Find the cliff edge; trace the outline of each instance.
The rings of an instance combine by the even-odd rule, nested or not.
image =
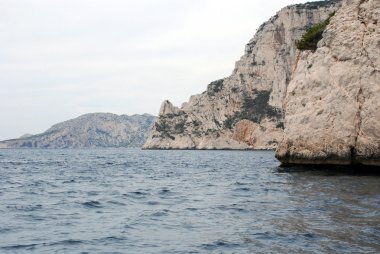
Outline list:
[[[231,76],[210,83],[206,91],[201,94],[191,96],[190,100],[179,108],[174,106],[168,101],[164,101],[149,137],[143,148],[148,149],[275,149],[283,136],[283,103],[289,82],[293,77],[295,63],[299,62],[295,43],[304,33],[311,26],[324,20],[341,5],[339,0],[334,1],[321,1],[295,5],[284,8],[268,21],[261,26],[254,37],[246,46],[245,53],[237,63]]]

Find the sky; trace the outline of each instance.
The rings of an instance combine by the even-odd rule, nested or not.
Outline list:
[[[245,45],[253,36],[260,24],[267,20],[284,6],[307,1],[299,0],[147,0],[0,0],[0,140],[15,138],[27,133],[36,134],[43,132],[56,123],[70,119],[86,113],[101,112],[109,112],[117,114],[136,114],[149,113],[157,116],[162,101],[168,99],[175,105],[179,106],[189,99],[190,95],[203,92],[211,81],[231,75],[235,62],[243,55]]]

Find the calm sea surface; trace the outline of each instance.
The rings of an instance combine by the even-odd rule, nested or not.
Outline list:
[[[146,151],[122,149],[97,149],[93,150],[0,150],[0,253],[380,253],[380,176],[357,175],[346,172],[333,172],[322,170],[305,171],[300,168],[284,170],[279,168],[273,152],[250,151]]]

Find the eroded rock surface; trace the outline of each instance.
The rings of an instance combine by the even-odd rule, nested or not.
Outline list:
[[[245,53],[237,63],[231,76],[210,83],[204,93],[192,96],[188,102],[183,104],[181,108],[174,107],[169,101],[163,102],[160,112],[144,148],[149,149],[274,149],[282,138],[283,128],[283,115],[282,106],[289,82],[292,78],[294,63],[298,61],[295,40],[300,39],[303,33],[311,26],[326,19],[328,15],[338,8],[340,1],[322,1],[290,6],[284,8],[268,21],[261,26],[254,37],[246,46]]]
[[[353,164],[380,165],[380,22],[380,0],[345,0],[342,6],[331,20],[315,53],[309,51],[301,53],[292,81],[289,85],[285,102],[285,135],[277,150],[277,158],[284,163],[329,164]]]

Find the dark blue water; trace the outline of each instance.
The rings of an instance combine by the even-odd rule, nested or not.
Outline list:
[[[346,172],[291,170],[280,170],[272,152],[190,151],[147,151],[120,149],[101,149],[97,150],[0,150],[0,253],[251,253],[380,253],[380,177],[350,174]]]

